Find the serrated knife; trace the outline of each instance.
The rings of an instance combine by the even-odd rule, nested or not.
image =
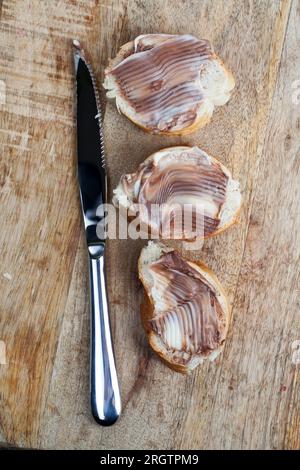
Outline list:
[[[80,195],[87,245],[89,269],[91,321],[90,330],[91,343],[90,360],[90,380],[91,408],[93,416],[98,423],[105,426],[113,424],[119,416],[121,411],[121,403],[111,335],[105,271],[105,237],[99,239],[97,235],[97,225],[103,221],[104,213],[101,209],[102,205],[106,203],[107,180],[106,176],[100,103],[92,68],[88,62],[79,41],[73,39],[73,50],[77,89],[77,136],[78,176]]]

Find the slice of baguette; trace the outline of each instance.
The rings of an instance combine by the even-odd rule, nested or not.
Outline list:
[[[210,121],[215,107],[224,105],[229,99],[235,83],[232,73],[225,66],[221,60],[215,53],[209,41],[198,39],[190,35],[147,34],[139,36],[134,40],[122,46],[117,55],[109,64],[105,71],[105,79],[103,85],[107,92],[107,98],[115,100],[117,108],[134,123],[147,132],[166,135],[183,135],[188,134],[203,126]],[[180,55],[180,49],[182,41],[191,41],[191,48],[196,47],[192,61],[180,76],[180,71],[187,63],[187,57],[192,53],[189,49]],[[141,63],[140,69],[137,68],[133,77],[125,76],[120,68],[130,60],[131,69]],[[147,111],[147,104],[141,112],[141,103],[146,99],[151,99],[151,105],[157,96],[157,104],[155,110],[152,114]],[[174,53],[168,60],[168,50],[178,51],[176,68],[174,66]],[[153,67],[152,72],[145,78],[144,72],[150,63]],[[190,94],[182,94],[183,86]],[[171,96],[175,98],[174,105],[170,104]],[[163,56],[158,58],[153,55],[159,53]],[[194,67],[195,74],[191,74],[191,67]],[[178,96],[182,96],[182,101],[178,101]],[[164,92],[163,96],[158,94]]]
[[[172,248],[167,247],[161,243],[154,242],[150,241],[147,246],[142,249],[138,263],[138,273],[145,290],[145,300],[141,307],[141,313],[142,323],[146,332],[150,346],[169,367],[177,372],[188,373],[208,359],[212,361],[219,355],[223,348],[228,329],[229,315],[229,305],[223,289],[215,274],[207,267],[201,263],[196,263],[185,260]],[[176,257],[186,264],[183,270],[183,276],[187,265],[191,268],[190,276],[199,275],[214,294],[215,303],[219,308],[216,310],[218,339],[214,343],[212,348],[194,351],[186,347],[179,346],[178,339],[175,340],[176,345],[172,347],[166,343],[164,336],[153,327],[153,321],[164,317],[167,313],[172,315],[173,326],[170,330],[169,335],[173,342],[176,335],[180,338],[182,337],[174,328],[178,328],[184,324],[181,320],[176,322],[173,317],[177,315],[178,306],[183,311],[188,312],[190,309],[184,310],[186,304],[181,300],[177,306],[173,304],[173,310],[169,308],[166,302],[166,290],[161,289],[161,278],[158,279],[156,284],[152,268],[154,264],[163,259],[165,254],[176,253]],[[192,337],[194,335],[201,335],[200,321],[194,321],[184,323],[189,326],[184,337]],[[203,319],[210,317],[207,312],[201,313],[201,307],[196,312],[194,319],[201,314]],[[203,320],[202,326],[204,332],[208,326]],[[187,291],[187,302],[192,299]],[[195,331],[196,325],[199,331]],[[171,274],[173,276],[174,269]],[[201,306],[205,307],[205,303]]]
[[[129,211],[134,211],[135,204],[141,203],[141,195],[144,187],[156,170],[162,168],[166,171],[175,163],[182,166],[189,165],[193,165],[197,171],[197,166],[204,164],[210,166],[214,166],[228,178],[224,202],[215,217],[218,219],[218,223],[212,232],[204,232],[204,237],[200,236],[198,238],[207,238],[220,233],[235,223],[236,223],[241,206],[241,195],[238,182],[232,178],[230,171],[216,159],[210,156],[205,152],[197,147],[178,146],[163,149],[149,156],[139,167],[135,173],[122,176],[118,185],[114,192],[113,201],[114,205]],[[181,176],[182,182],[186,184],[187,190],[186,194],[182,194],[177,203],[182,205],[188,202],[187,200],[190,195],[189,190],[189,181],[185,181],[186,173],[183,172]],[[150,217],[147,219],[142,215],[146,213],[140,212],[140,221],[146,224],[149,223],[149,228],[153,229],[155,228]],[[203,204],[205,216],[205,199],[198,198],[197,204]],[[193,240],[195,238],[182,237],[183,240]],[[172,238],[172,236],[164,237],[160,233],[160,238]],[[207,181],[203,182],[207,185]]]

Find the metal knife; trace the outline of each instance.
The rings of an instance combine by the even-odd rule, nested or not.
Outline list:
[[[91,65],[87,61],[79,41],[73,40],[73,50],[77,88],[77,135],[78,175],[80,194],[87,244],[89,269],[91,324],[90,381],[91,407],[92,413],[97,423],[106,426],[113,424],[119,416],[121,411],[121,403],[111,335],[105,272],[105,238],[99,239],[97,235],[97,224],[103,222],[104,213],[98,207],[106,203],[107,178],[106,176],[100,101]]]

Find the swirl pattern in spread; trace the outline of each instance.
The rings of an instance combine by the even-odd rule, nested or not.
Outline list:
[[[221,320],[222,312],[215,288],[195,269],[178,255],[174,250],[163,255],[160,259],[149,266],[149,270],[153,277],[153,290],[156,296],[164,299],[164,308],[160,311],[156,311],[154,318],[150,320],[151,327],[161,338],[168,349],[185,353],[189,356],[195,354],[207,355],[219,347],[222,341],[222,327]]]
[[[171,129],[181,129],[191,126],[196,120],[199,109],[204,100],[204,91],[201,84],[200,75],[202,67],[215,56],[209,41],[198,39],[190,35],[181,35],[167,36],[161,35],[161,40],[157,39],[153,45],[143,48],[143,36],[136,39],[134,52],[112,69],[111,73],[114,77],[124,98],[139,116],[139,120],[149,129],[153,131],[167,131]]]
[[[136,173],[122,176],[120,183],[124,192],[133,202],[140,205],[140,218],[149,220],[151,228],[163,238],[174,238],[191,239],[211,235],[218,229],[220,222],[220,212],[226,200],[227,183],[229,178],[220,165],[197,148],[183,148],[182,151],[170,149],[157,161],[147,160],[141,165]],[[187,221],[190,217],[190,229],[186,230],[182,223],[183,212]],[[153,205],[160,206],[160,211],[153,211]]]

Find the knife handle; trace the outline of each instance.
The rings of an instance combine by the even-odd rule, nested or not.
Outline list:
[[[121,410],[121,402],[112,343],[106,285],[105,274],[105,268],[104,247],[98,246],[100,254],[97,257],[97,247],[90,247],[89,252],[90,297],[91,315],[91,325],[90,329],[91,333],[90,380],[91,404],[91,408],[93,416],[98,424],[105,426],[112,425],[119,417]]]

